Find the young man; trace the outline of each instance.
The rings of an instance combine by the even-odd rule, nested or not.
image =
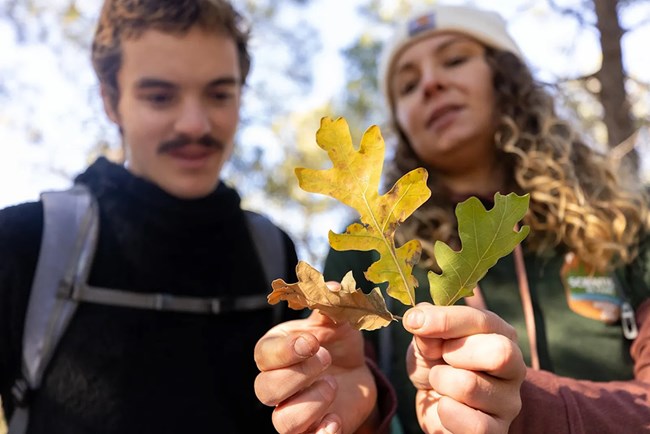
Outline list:
[[[40,250],[45,215],[42,202],[21,204],[0,211],[0,391],[7,419],[29,407],[28,424],[20,429],[31,434],[166,433],[273,433],[269,409],[256,401],[253,384],[257,371],[253,358],[254,342],[279,319],[265,301],[270,285],[237,192],[220,182],[221,168],[230,155],[238,123],[242,88],[249,71],[248,35],[238,14],[226,0],[105,0],[92,48],[93,64],[98,75],[107,115],[120,128],[127,157],[125,167],[100,158],[74,181],[89,189],[98,206],[98,238],[86,280],[75,283],[75,289],[90,294],[109,294],[104,300],[82,297],[46,369],[39,389],[23,391],[15,400],[11,391],[22,377],[23,338],[27,312],[37,300],[29,302]],[[287,275],[293,275],[297,256],[292,242],[283,232],[276,255],[283,256]]]

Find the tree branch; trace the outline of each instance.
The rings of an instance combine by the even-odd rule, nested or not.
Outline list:
[[[584,13],[581,13],[581,11],[566,7],[558,5],[555,0],[546,0],[551,9],[556,12],[565,16],[569,16],[576,20],[580,24],[581,28],[587,25],[591,26],[595,26],[595,22],[588,22],[585,18]]]

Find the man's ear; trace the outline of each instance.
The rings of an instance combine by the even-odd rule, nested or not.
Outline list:
[[[119,117],[117,111],[117,98],[112,98],[111,92],[107,89],[106,85],[102,84],[100,86],[100,91],[104,109],[107,116],[111,121],[118,125],[119,125]]]

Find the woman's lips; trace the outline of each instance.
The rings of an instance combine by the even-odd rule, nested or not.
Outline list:
[[[435,130],[439,130],[445,128],[455,120],[457,116],[461,109],[460,106],[451,105],[448,105],[435,109],[428,119],[426,126]]]

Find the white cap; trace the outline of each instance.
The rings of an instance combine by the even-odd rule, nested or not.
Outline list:
[[[391,102],[389,90],[389,79],[393,65],[399,54],[412,44],[425,38],[440,32],[455,32],[467,35],[490,47],[511,52],[523,60],[523,56],[519,48],[506,29],[506,22],[498,13],[466,6],[451,6],[439,5],[430,7],[415,13],[398,25],[394,34],[384,47],[380,61],[378,72],[378,81],[387,102]]]

